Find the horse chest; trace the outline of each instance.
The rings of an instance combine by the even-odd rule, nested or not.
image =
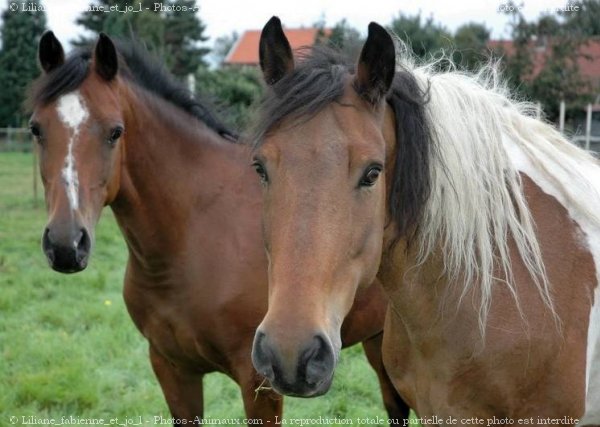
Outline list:
[[[461,335],[434,328],[426,332],[422,329],[414,329],[396,313],[388,311],[385,327],[383,350],[384,364],[400,394],[421,417],[435,415],[443,417],[490,419],[495,416],[526,417],[536,414],[557,418],[566,414],[575,418],[581,414],[577,401],[581,399],[576,381],[562,383],[564,387],[558,395],[547,391],[553,388],[557,391],[561,378],[574,379],[572,366],[567,369],[567,375],[557,374],[563,363],[559,356],[555,362],[551,354],[554,349],[536,355],[536,349],[541,343],[498,344],[482,349],[475,336],[479,333],[475,325],[473,334]],[[545,376],[549,372],[556,373],[551,379]]]
[[[204,304],[209,300],[201,298],[199,294],[191,295],[185,290],[186,286],[180,286],[181,290],[173,287],[163,288],[141,286],[133,281],[126,281],[124,292],[125,300],[132,319],[140,331],[157,351],[174,363],[189,366],[199,371],[226,371],[222,355],[216,349],[219,338],[214,336],[218,330],[214,323],[218,321],[217,313],[218,309],[218,304]]]
[[[391,375],[395,386],[405,400],[423,416],[428,415],[489,418],[501,414],[516,417],[534,414],[560,415],[568,414],[576,418],[582,415],[583,369],[579,361],[585,352],[581,329],[583,325],[578,316],[563,317],[571,326],[565,332],[566,344],[555,336],[550,317],[544,318],[543,306],[535,295],[531,300],[523,298],[524,307],[537,307],[540,311],[528,310],[529,324],[525,325],[509,293],[500,290],[493,296],[496,303],[491,310],[484,346],[480,333],[477,314],[468,302],[458,303],[452,295],[425,278],[420,281],[408,274],[394,270],[394,266],[384,267],[380,274],[392,303],[386,319],[384,342],[384,363]],[[581,291],[572,297],[574,306],[581,306],[585,296]],[[463,301],[471,301],[473,296],[467,295]],[[557,395],[551,390],[562,390]]]

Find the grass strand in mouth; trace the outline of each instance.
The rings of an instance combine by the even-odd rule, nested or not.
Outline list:
[[[273,390],[273,388],[269,386],[265,386],[264,384],[268,381],[266,380],[268,379],[264,378],[260,385],[255,389],[255,401],[258,396],[258,394],[262,391],[269,391]]]

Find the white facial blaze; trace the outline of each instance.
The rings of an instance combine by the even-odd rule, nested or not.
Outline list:
[[[75,165],[75,159],[73,149],[78,136],[81,125],[88,119],[88,112],[83,99],[78,90],[58,98],[57,107],[57,111],[60,119],[68,129],[70,134],[67,151],[62,172],[66,192],[70,206],[73,211],[78,209],[78,202],[79,198],[78,189],[79,185],[77,171]]]

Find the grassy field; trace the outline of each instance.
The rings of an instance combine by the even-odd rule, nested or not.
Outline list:
[[[27,424],[32,416],[37,420],[45,418],[78,417],[107,419],[118,417],[123,426],[127,417],[135,422],[141,418],[144,425],[154,425],[154,416],[161,415],[168,419],[169,414],[160,389],[154,377],[148,360],[146,342],[134,327],[126,311],[121,293],[126,254],[125,246],[111,212],[106,209],[97,230],[97,241],[90,265],[84,272],[74,275],[61,275],[50,270],[40,249],[40,237],[46,218],[42,194],[35,209],[32,190],[32,155],[23,153],[0,153],[0,426]],[[357,422],[357,418],[385,416],[375,375],[368,365],[360,347],[355,347],[343,352],[332,390],[325,396],[313,399],[286,399],[285,419],[332,417],[351,419],[354,425],[372,425]],[[222,374],[211,374],[205,378],[205,416],[211,418],[243,417],[242,405],[237,386]]]

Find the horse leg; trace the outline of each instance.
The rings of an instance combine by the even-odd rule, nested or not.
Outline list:
[[[196,372],[192,372],[183,369],[173,364],[161,355],[150,344],[150,358],[153,370],[159,382],[168,405],[169,409],[174,420],[174,425],[180,425],[185,424],[180,420],[186,420],[188,424],[192,423],[197,424],[199,420],[203,418],[203,385],[202,383],[203,375]]]
[[[246,415],[248,419],[261,419],[263,424],[267,424],[274,425],[281,422],[281,418],[283,409],[283,397],[272,390],[269,383],[263,377],[258,375],[251,365],[244,376],[239,381]]]
[[[363,347],[367,358],[370,364],[377,374],[379,381],[384,404],[390,420],[398,420],[398,425],[408,425],[404,420],[408,420],[409,416],[410,408],[400,396],[394,387],[384,367],[382,357],[382,346],[383,332],[382,332],[362,342]]]

